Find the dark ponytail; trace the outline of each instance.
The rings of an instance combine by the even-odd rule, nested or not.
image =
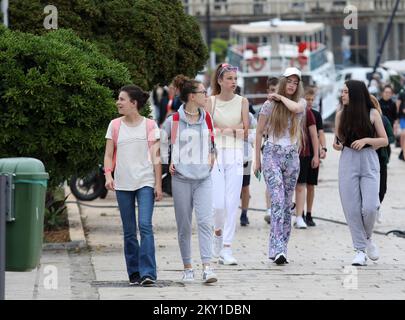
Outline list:
[[[179,89],[180,94],[180,98],[182,102],[187,103],[189,94],[192,93],[196,92],[197,89],[198,91],[198,87],[201,83],[199,81],[191,79],[183,75],[177,75],[173,80],[173,85],[178,89]]]
[[[135,85],[126,85],[121,88],[120,91],[121,92],[123,91],[127,93],[131,101],[132,102],[137,101],[137,105],[138,111],[142,109],[144,107],[150,96],[149,93],[145,92],[139,87]]]

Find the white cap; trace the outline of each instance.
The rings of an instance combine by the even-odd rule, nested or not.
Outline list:
[[[301,81],[301,72],[298,68],[294,67],[290,67],[288,68],[287,68],[283,74],[284,77],[288,77],[292,75],[296,75]]]

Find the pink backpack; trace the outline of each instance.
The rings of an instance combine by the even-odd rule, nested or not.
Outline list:
[[[123,117],[120,117],[113,120],[112,121],[112,139],[114,144],[113,163],[112,168],[114,171],[116,163],[117,145],[119,132],[122,120]],[[155,135],[154,137],[155,122],[154,120],[146,118],[146,129],[147,137],[149,152],[150,152],[153,145],[156,140]]]

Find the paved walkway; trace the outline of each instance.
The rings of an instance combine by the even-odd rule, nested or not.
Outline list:
[[[289,246],[289,266],[276,266],[267,259],[269,227],[263,219],[265,206],[264,195],[264,183],[252,178],[251,197],[249,214],[250,224],[247,228],[238,226],[234,243],[234,254],[240,264],[236,266],[225,266],[214,264],[219,280],[215,285],[203,285],[199,279],[201,270],[195,224],[193,231],[193,255],[197,279],[194,283],[185,285],[180,282],[182,265],[177,239],[177,234],[171,198],[166,198],[155,208],[154,223],[159,284],[155,288],[128,287],[124,258],[121,223],[114,194],[110,192],[106,199],[80,204],[80,210],[85,228],[89,249],[49,251],[43,251],[40,269],[27,273],[6,273],[6,299],[202,299],[232,299],[237,300],[260,299],[405,299],[405,239],[393,235],[385,236],[386,232],[395,229],[405,230],[405,163],[397,159],[399,149],[394,149],[388,171],[388,191],[382,207],[383,223],[376,225],[375,242],[379,245],[381,256],[378,262],[369,262],[367,267],[352,267],[350,264],[354,254],[348,228],[345,224],[337,187],[337,174],[338,154],[329,146],[328,157],[322,164],[313,213],[317,226],[306,230],[292,230]],[[332,134],[327,134],[328,142],[331,147]],[[57,289],[53,287],[52,279],[56,279]]]

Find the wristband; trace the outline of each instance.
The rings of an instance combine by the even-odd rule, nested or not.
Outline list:
[[[104,172],[105,174],[110,173],[114,172],[113,171],[113,169],[111,168],[104,168]]]
[[[323,149],[326,153],[327,152],[327,148],[326,147],[322,147],[322,151]]]

